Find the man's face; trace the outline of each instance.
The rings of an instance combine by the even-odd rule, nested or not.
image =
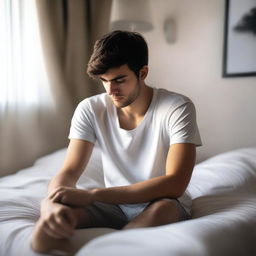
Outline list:
[[[122,65],[119,67],[115,68],[111,68],[104,74],[100,76],[100,78],[103,83],[104,88],[111,98],[114,104],[117,108],[123,108],[131,104],[136,100],[140,93],[140,89],[141,87],[140,82],[138,78],[132,70],[125,64],[126,65]]]

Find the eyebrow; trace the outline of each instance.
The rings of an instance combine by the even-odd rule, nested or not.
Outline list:
[[[108,81],[114,81],[115,81],[119,79],[121,79],[127,77],[127,75],[120,75],[116,77]],[[105,82],[106,82],[109,80],[103,79],[105,78],[100,77],[100,81],[101,80]]]

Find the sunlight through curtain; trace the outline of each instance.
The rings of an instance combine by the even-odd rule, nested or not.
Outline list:
[[[43,58],[35,3],[33,0],[23,0],[18,1],[2,0],[0,2],[0,56],[0,103],[1,115],[17,110],[24,111],[40,105],[49,106],[53,104]]]
[[[49,127],[49,124],[54,120],[55,106],[50,88],[43,56],[35,0],[1,0],[0,3],[0,142],[0,176],[31,163],[39,155],[48,151],[49,147],[46,142],[56,136],[46,130],[56,130],[56,127]]]
[[[72,115],[76,106],[82,99],[98,93],[99,89],[92,82],[86,74],[86,66],[90,56],[93,42],[101,35],[107,32],[110,12],[111,0],[19,0],[0,0],[0,143],[0,176],[15,172],[21,168],[31,165],[39,157],[68,145],[68,134]]]

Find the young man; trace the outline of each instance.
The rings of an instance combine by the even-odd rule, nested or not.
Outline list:
[[[73,117],[69,136],[70,142],[66,158],[63,167],[52,179],[48,188],[48,196],[42,201],[40,218],[35,227],[32,239],[32,246],[36,251],[45,252],[54,249],[65,249],[66,242],[72,235],[75,228],[88,227],[110,227],[118,229],[125,229],[163,225],[187,219],[190,215],[190,201],[188,196],[184,193],[189,182],[195,162],[196,154],[196,146],[202,145],[196,122],[196,112],[193,104],[187,97],[162,89],[151,88],[144,83],[148,73],[148,48],[144,39],[139,33],[120,31],[113,31],[96,42],[93,53],[89,62],[87,71],[90,76],[101,80],[106,92],[83,100],[78,106]],[[86,166],[96,141],[101,149],[104,177],[106,188],[87,190],[76,189],[76,183]]]

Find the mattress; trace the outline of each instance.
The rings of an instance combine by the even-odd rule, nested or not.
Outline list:
[[[192,198],[192,219],[177,223],[157,227],[128,230],[123,231],[105,228],[76,229],[71,245],[77,248],[76,256],[100,256],[117,255],[128,256],[132,255],[163,256],[201,256],[256,255],[256,147],[239,149],[217,155],[195,166],[191,180],[186,192]],[[33,252],[30,247],[30,239],[33,227],[39,216],[41,199],[46,195],[48,182],[61,166],[66,153],[66,149],[62,149],[38,159],[33,166],[19,171],[15,174],[0,178],[0,256],[14,256],[18,255],[35,256],[42,255]],[[90,189],[104,186],[101,164],[100,151],[96,146],[88,165],[78,182],[78,187]]]

